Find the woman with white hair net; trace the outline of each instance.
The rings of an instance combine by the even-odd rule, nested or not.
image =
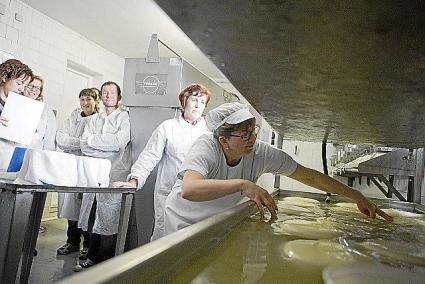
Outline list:
[[[250,112],[246,105],[239,103],[226,103],[210,111],[206,117],[207,128],[214,134],[205,134],[196,141],[185,158],[172,191],[165,202],[165,233],[169,234],[220,212],[224,211],[238,203],[242,198],[247,197],[255,202],[263,217],[263,205],[267,207],[273,218],[276,216],[277,205],[269,193],[255,183],[263,173],[281,174],[318,189],[347,196],[356,202],[359,210],[363,213],[374,218],[377,214],[388,220],[392,219],[359,192],[315,170],[304,167],[293,160],[288,154],[265,143],[257,140],[258,128],[255,124],[255,118]]]

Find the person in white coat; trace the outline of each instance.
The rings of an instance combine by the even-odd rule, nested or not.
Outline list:
[[[137,187],[139,190],[145,183],[152,170],[159,164],[155,185],[154,196],[155,223],[151,241],[161,238],[164,233],[164,203],[177,178],[177,173],[186,153],[197,138],[208,131],[202,114],[210,99],[210,91],[205,87],[199,84],[191,84],[179,93],[179,99],[182,110],[181,114],[177,117],[162,122],[154,131],[144,149],[131,169],[131,173],[128,177],[128,182],[118,182],[114,183],[114,187]]]
[[[9,94],[13,92],[16,93],[21,94],[24,92],[25,86],[27,86],[32,79],[33,75],[32,70],[25,64],[18,60],[14,59],[10,59],[0,64],[0,125],[8,127],[7,126],[11,118],[2,116],[1,114],[4,106]],[[6,153],[11,154],[16,144],[17,143],[4,139],[0,138],[0,153],[3,155],[0,155],[0,172],[6,172],[10,159],[11,155],[6,155]]]
[[[42,114],[34,136],[33,140],[31,144],[31,148],[46,150],[56,150],[55,139],[57,127],[56,117],[51,107],[47,104],[46,104]],[[24,89],[23,93],[26,97],[40,101],[44,103],[43,91],[44,83],[43,79],[39,76],[35,75],[32,80]]]
[[[91,115],[99,112],[99,96],[97,90],[92,88],[80,90],[79,99],[80,108],[75,109],[65,121],[62,128],[57,131],[56,138],[57,147],[67,153],[73,154],[78,156],[82,155],[80,144],[80,138],[83,134],[84,128]],[[58,193],[58,218],[64,218],[68,219],[67,240],[64,245],[57,249],[57,254],[64,255],[80,250],[80,246],[81,238],[84,238],[81,254],[83,256],[87,255],[89,243],[89,234],[78,227],[78,223],[82,198],[82,194],[70,193]]]
[[[80,140],[81,150],[84,155],[99,158],[104,158],[110,160],[112,164],[110,179],[111,182],[125,180],[130,171],[131,165],[130,140],[130,122],[128,113],[117,106],[121,98],[121,91],[119,86],[115,82],[107,81],[101,87],[101,100],[105,108],[104,112],[92,115],[86,125],[84,131]],[[90,213],[95,215],[87,258],[87,260],[81,263],[81,266],[88,267],[98,262],[105,260],[114,256],[114,250],[118,226],[122,194],[104,193],[100,194],[84,194],[81,207],[79,222],[79,227],[86,231],[88,230],[91,222]]]
[[[387,220],[393,219],[371,202],[358,191],[343,184],[330,177],[312,169],[307,168],[295,162],[288,154],[261,141],[257,141],[258,128],[255,124],[255,118],[250,112],[247,106],[240,103],[226,103],[212,110],[206,116],[207,127],[214,133],[202,135],[193,145],[186,156],[173,189],[165,203],[165,233],[169,234],[216,214],[222,212],[235,205],[245,197],[247,197],[255,202],[261,215],[264,213],[263,205],[267,207],[273,218],[276,216],[277,206],[271,195],[265,189],[255,184],[262,173],[270,173],[281,174],[318,189],[347,196],[356,202],[359,210],[363,213],[371,217],[381,216]]]

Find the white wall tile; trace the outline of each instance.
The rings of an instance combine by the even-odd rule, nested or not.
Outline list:
[[[0,50],[7,53],[10,53],[11,46],[11,42],[10,40],[6,38],[1,38],[0,36]]]
[[[122,85],[124,69],[124,59],[106,50],[77,33],[18,0],[0,0],[0,3],[6,4],[6,14],[0,17],[0,58],[4,60],[10,58],[18,58],[31,67],[35,74],[42,76],[45,80],[45,94],[46,102],[59,111],[69,114],[72,110],[61,104],[67,66],[67,60],[71,60],[98,74],[92,81],[97,88],[106,80],[113,80]],[[23,17],[23,24],[15,21],[15,12],[21,13]]]
[[[7,26],[6,33],[6,38],[12,41],[17,43],[19,38],[19,33],[17,29],[11,26]]]
[[[0,37],[6,37],[7,25],[3,23],[0,23]]]

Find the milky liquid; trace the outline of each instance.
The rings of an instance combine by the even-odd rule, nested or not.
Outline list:
[[[280,208],[277,220],[268,224],[260,220],[258,215],[253,215],[246,219],[233,230],[226,239],[173,278],[175,283],[322,283],[322,271],[327,265],[357,262],[379,262],[407,269],[414,269],[425,270],[425,265],[421,266],[421,261],[425,261],[425,224],[425,216],[405,217],[395,217],[394,223],[389,223],[382,220],[372,219],[365,216],[352,206],[336,206],[335,203],[327,204],[323,202],[314,205],[304,204],[302,200],[289,201],[277,196],[277,203]],[[386,253],[385,249],[391,249],[391,244],[403,243],[403,251],[409,251],[399,258],[400,252]],[[282,209],[286,206],[295,206],[285,214]],[[311,210],[296,210],[296,206]],[[378,243],[383,239],[388,243]],[[380,250],[373,249],[380,245]],[[310,240],[290,242],[296,240]]]

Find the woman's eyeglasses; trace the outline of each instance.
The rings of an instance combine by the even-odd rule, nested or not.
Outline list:
[[[255,135],[257,138],[257,136],[259,132],[260,127],[257,125],[256,125],[254,130],[252,131],[248,131],[246,134],[242,135],[236,135],[230,134],[229,136],[235,137],[239,137],[240,138],[245,142],[249,141],[252,135]]]
[[[24,87],[26,88],[25,89],[29,91],[36,92],[40,92],[41,90],[41,88],[37,86],[29,85]]]

